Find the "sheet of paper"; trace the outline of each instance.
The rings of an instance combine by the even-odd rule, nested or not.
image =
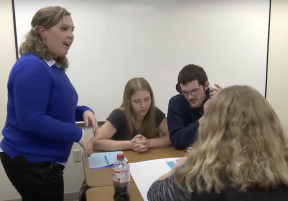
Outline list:
[[[129,163],[130,167],[130,173],[132,176],[144,200],[144,201],[148,201],[147,198],[147,193],[151,185],[158,179],[162,176],[170,171],[175,165],[179,158],[165,158],[163,159],[159,159],[140,162],[134,163]]]
[[[106,152],[94,153],[89,156],[91,157],[88,157],[89,167],[89,168],[94,169],[96,169],[106,167],[111,167],[117,160],[117,154],[122,153],[124,152],[120,151],[116,151],[114,152]]]

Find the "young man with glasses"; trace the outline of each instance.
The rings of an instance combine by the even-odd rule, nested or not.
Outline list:
[[[182,68],[178,76],[178,82],[176,86],[176,90],[180,93],[172,97],[169,102],[167,119],[170,135],[170,139],[173,145],[177,149],[183,149],[188,147],[194,142],[199,125],[199,124],[203,123],[204,105],[207,106],[207,100],[216,93],[222,89],[219,85],[215,84],[216,88],[209,89],[209,84],[208,79],[206,73],[202,67],[193,64],[189,64]]]

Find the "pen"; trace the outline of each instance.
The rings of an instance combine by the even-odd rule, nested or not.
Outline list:
[[[104,157],[107,163],[108,166],[109,164],[109,163],[106,155],[104,155]]]

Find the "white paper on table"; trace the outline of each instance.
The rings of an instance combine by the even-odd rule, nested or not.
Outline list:
[[[147,193],[151,185],[158,179],[162,176],[170,171],[174,166],[179,158],[166,158],[162,159],[158,159],[145,161],[134,163],[129,163],[130,167],[130,172],[144,200],[144,201],[148,201],[147,197]]]

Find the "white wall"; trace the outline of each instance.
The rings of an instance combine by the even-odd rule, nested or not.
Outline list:
[[[287,78],[288,78],[288,26],[288,0],[272,0],[271,10],[272,12],[270,22],[270,37],[269,46],[268,69],[268,80],[267,95],[267,99],[272,105],[282,121],[283,124],[286,129],[288,128],[288,106],[287,102],[288,98],[288,92],[287,88],[288,84]]]
[[[167,112],[169,99],[178,92],[175,89],[178,73],[183,66],[189,63],[195,63],[205,67],[211,85],[218,82],[223,87],[235,84],[248,84],[256,88],[264,95],[265,91],[267,47],[269,12],[269,0],[213,0],[191,0],[187,1],[175,0],[149,0],[141,1],[129,0],[125,1],[109,0],[88,1],[78,0],[72,1],[58,0],[57,4],[67,8],[71,12],[75,27],[75,39],[68,55],[70,66],[67,73],[79,95],[79,104],[87,104],[97,112],[97,119],[104,121],[113,109],[121,104],[124,88],[127,81],[132,78],[142,76],[147,80],[153,89],[157,107],[165,113]],[[31,18],[39,8],[50,5],[50,1],[38,1],[28,6],[25,0],[14,0],[15,4],[18,41],[22,41],[30,25]],[[224,71],[230,76],[222,76]]]
[[[288,17],[288,1],[284,0],[272,0],[270,30],[269,59],[267,98],[274,108],[282,121],[285,127],[288,128],[288,108],[287,104],[288,96],[287,86],[288,68],[288,23],[287,25]],[[4,125],[6,114],[6,107],[7,95],[6,84],[9,72],[15,60],[15,50],[12,13],[11,0],[1,0],[0,3],[0,56],[1,60],[0,87],[0,130]],[[81,163],[73,163],[71,156],[64,176],[65,184],[65,192],[77,192],[84,177],[83,172],[83,168]],[[2,167],[0,165],[0,201],[21,198],[11,185],[6,176]],[[91,136],[91,129],[85,129],[86,134]],[[76,143],[72,149],[80,148]],[[2,135],[0,135],[0,140],[2,139]]]
[[[6,114],[7,92],[6,88],[7,84],[8,76],[10,69],[16,60],[13,24],[13,18],[11,0],[1,0],[0,3],[0,59],[1,64],[0,75],[0,131],[3,127],[5,122]],[[0,166],[0,201],[7,199],[20,198],[17,192],[12,186],[7,178],[1,164]],[[0,141],[4,137],[0,134]]]

